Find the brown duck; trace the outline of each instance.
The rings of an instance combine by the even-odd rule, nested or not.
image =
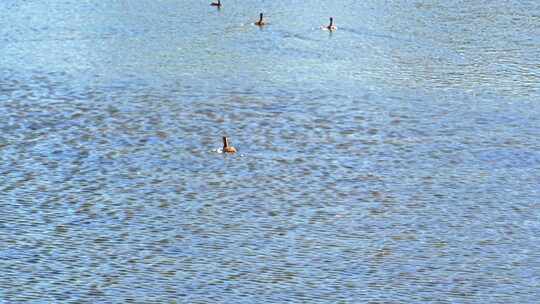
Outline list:
[[[223,139],[223,153],[236,153],[237,151],[235,147],[229,146],[228,140],[227,137],[224,136]]]

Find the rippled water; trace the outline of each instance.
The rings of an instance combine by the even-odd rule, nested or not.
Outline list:
[[[202,1],[98,1],[6,0],[0,6],[0,303],[471,303],[536,303],[540,297],[540,5],[535,1],[282,1],[224,0],[220,11]],[[240,152],[232,156],[217,153],[223,135],[227,135]],[[261,30],[251,24],[263,10],[271,24]],[[334,34],[318,29],[333,15],[339,28]]]

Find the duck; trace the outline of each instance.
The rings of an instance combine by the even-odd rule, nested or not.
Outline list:
[[[333,17],[328,18],[330,19],[330,24],[327,26],[323,28],[326,29],[330,31],[334,31],[338,29],[337,28],[334,24],[333,26]]]
[[[223,150],[222,148],[223,153],[236,153],[237,151],[235,147],[231,146],[229,146],[228,139],[227,137],[223,136]]]
[[[263,19],[263,13],[260,13],[260,17],[258,21],[254,23],[255,25],[259,26],[263,26],[267,24],[268,23],[264,20]]]
[[[217,0],[217,2],[212,2],[210,5],[212,6],[221,7],[221,4],[220,0]]]

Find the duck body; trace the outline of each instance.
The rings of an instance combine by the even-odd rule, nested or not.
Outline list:
[[[263,18],[263,13],[260,13],[260,17],[258,21],[254,23],[255,25],[259,26],[263,26],[267,24],[267,23]]]
[[[221,3],[220,0],[216,1],[218,2],[212,2],[210,5],[212,6],[221,7]]]
[[[237,151],[235,147],[229,145],[227,137],[224,136],[223,139],[223,150],[222,148],[223,153],[236,153]]]
[[[238,151],[233,147],[224,147],[223,150],[224,153],[235,153]]]
[[[330,24],[324,28],[327,30],[332,31],[338,30],[337,29],[337,28],[333,23],[333,17],[330,17]]]

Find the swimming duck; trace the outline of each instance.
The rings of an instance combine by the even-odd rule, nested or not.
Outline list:
[[[213,2],[209,5],[214,6],[221,7],[221,3],[220,0],[216,1],[218,2]]]
[[[333,17],[328,18],[330,19],[330,24],[324,28],[330,31],[338,30],[336,29],[338,28],[334,25],[333,24]]]
[[[224,136],[223,139],[223,153],[236,153],[237,151],[234,147],[230,146],[229,145],[227,137]]]
[[[258,21],[254,23],[255,25],[259,26],[263,26],[267,24],[268,23],[264,20],[263,19],[263,13],[260,13],[260,17]]]

